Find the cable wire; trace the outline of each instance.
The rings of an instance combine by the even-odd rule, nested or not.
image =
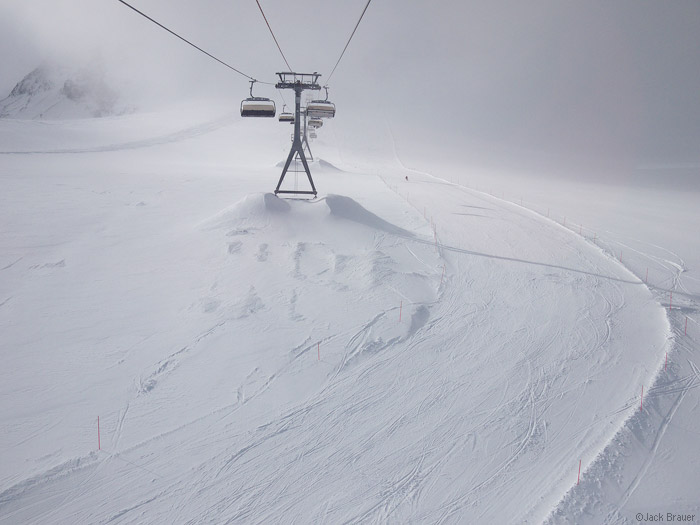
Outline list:
[[[259,0],[255,0],[263,17],[267,26],[284,61],[288,68],[288,71],[293,71],[286,58],[274,34],[263,10]]]
[[[326,85],[329,82],[342,58],[343,58],[344,54],[350,43],[360,23],[361,22],[368,7],[372,0],[368,0],[361,14],[359,19],[348,40],[339,58],[329,76],[326,81]]]
[[[287,104],[284,96],[282,92],[282,90],[278,89],[277,90],[282,99],[284,106],[288,105]]]
[[[173,35],[206,55],[216,61],[230,69],[251,80],[256,80],[252,76],[248,75],[213,55],[186,39],[152,18],[123,0],[116,0],[126,6],[147,19]],[[272,83],[260,81],[256,81],[263,84],[272,85]]]

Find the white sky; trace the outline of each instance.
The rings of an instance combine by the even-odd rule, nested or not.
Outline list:
[[[420,137],[426,149],[459,151],[465,143],[504,152],[525,151],[551,158],[622,158],[642,162],[698,161],[700,149],[700,1],[680,0],[672,2],[627,0],[562,2],[555,0],[469,2],[456,0],[429,2],[398,0],[374,0],[330,85],[340,114],[366,115],[370,122],[387,117],[400,135]],[[0,71],[0,94],[8,93],[14,84],[43,60],[52,57],[82,63],[98,55],[117,84],[127,83],[144,98],[177,101],[184,97],[230,96],[233,106],[247,94],[247,81],[205,57],[113,0],[0,0],[0,47],[3,51],[3,65]],[[133,0],[134,5],[232,65],[262,80],[274,80],[273,72],[286,69],[253,0]],[[327,77],[366,1],[260,0],[293,69],[320,72]],[[271,89],[262,87],[256,94],[273,96]]]

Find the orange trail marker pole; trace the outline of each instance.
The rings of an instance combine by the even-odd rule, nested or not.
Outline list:
[[[579,484],[580,478],[581,463],[581,459],[579,463],[579,468],[577,481],[577,485]]]

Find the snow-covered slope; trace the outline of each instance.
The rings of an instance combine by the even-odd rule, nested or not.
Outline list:
[[[405,170],[376,145],[359,153],[346,149],[343,130],[324,125],[312,147],[326,161],[314,163],[314,179],[321,193],[317,200],[283,200],[271,195],[288,142],[288,126],[228,119],[208,127],[191,122],[182,128],[203,131],[178,135],[168,126],[137,144],[114,137],[100,145],[64,144],[63,153],[46,153],[59,143],[43,123],[2,122],[9,135],[21,124],[43,130],[39,136],[27,132],[21,154],[2,154],[0,231],[0,342],[1,447],[0,522],[327,522],[356,521],[516,523],[545,520],[575,483],[580,459],[584,473],[639,407],[639,388],[656,377],[670,343],[667,316],[642,281],[592,241],[536,213],[478,191]],[[563,519],[575,516],[576,507],[566,504]],[[97,416],[100,420],[101,450],[97,451]],[[98,124],[85,121],[84,136]]]
[[[0,101],[0,118],[29,119],[67,119],[110,116],[126,113],[131,110],[120,102],[117,93],[107,85],[99,67],[93,65],[78,70],[46,63],[36,68],[19,81],[7,97]]]

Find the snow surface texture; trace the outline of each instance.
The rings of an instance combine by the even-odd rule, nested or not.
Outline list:
[[[78,70],[46,63],[30,72],[15,86],[7,97],[0,101],[0,118],[31,119],[45,119],[50,120],[112,116],[126,113],[133,110],[120,103],[118,95],[107,84],[99,67],[93,64]]]
[[[103,121],[57,123],[1,121],[3,140],[0,251],[1,395],[0,523],[151,522],[335,522],[354,521],[511,523],[532,522],[633,522],[636,511],[697,510],[697,496],[687,492],[633,504],[637,491],[659,486],[650,476],[668,439],[687,452],[697,436],[684,436],[677,415],[686,409],[685,429],[692,425],[699,377],[695,364],[697,322],[691,321],[690,337],[679,347],[678,318],[659,305],[660,292],[618,261],[604,234],[594,239],[537,212],[474,189],[403,168],[380,143],[350,149],[334,122],[324,127],[313,147],[327,161],[313,163],[318,200],[281,200],[264,190],[274,188],[288,143],[288,127],[221,117],[177,127],[171,117],[136,115],[112,120],[114,137]],[[685,314],[696,314],[697,292],[683,288],[683,267],[659,255],[659,264],[676,272],[672,284]],[[688,464],[681,484],[697,487],[697,464],[687,454],[671,464]],[[289,175],[288,187],[305,185],[305,176]],[[666,352],[673,356],[669,372],[663,372]],[[97,415],[101,425],[101,450],[97,451]],[[641,385],[645,386],[644,410],[639,408]],[[576,485],[579,459],[582,463],[581,484]]]

